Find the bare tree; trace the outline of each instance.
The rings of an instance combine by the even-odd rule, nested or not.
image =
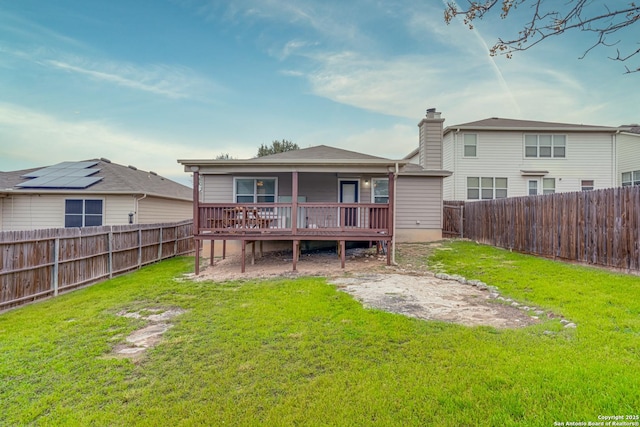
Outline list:
[[[553,1],[535,0],[487,0],[475,1],[467,0],[467,8],[461,8],[453,1],[448,1],[444,14],[445,22],[449,23],[460,14],[465,24],[472,30],[474,20],[481,19],[490,12],[498,10],[501,18],[506,19],[515,8],[527,6],[531,8],[531,17],[514,39],[499,39],[489,51],[492,56],[502,54],[510,58],[514,52],[527,50],[548,38],[573,30],[591,33],[594,37],[593,41],[580,58],[584,58],[591,50],[598,46],[604,46],[615,50],[616,54],[608,59],[624,62],[640,53],[640,47],[634,50],[633,48],[623,52],[617,47],[621,40],[613,36],[616,32],[640,22],[640,5],[635,2],[625,2],[617,0],[604,1],[584,0]],[[626,73],[640,72],[640,67],[625,65]],[[632,37],[638,37],[636,32]]]

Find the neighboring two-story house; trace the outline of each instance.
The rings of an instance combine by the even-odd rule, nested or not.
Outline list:
[[[442,153],[431,153],[435,156],[441,156],[443,168],[454,173],[443,181],[443,200],[476,200],[588,190],[640,184],[640,135],[633,126],[611,127],[494,118],[445,127],[441,132],[442,144]],[[430,133],[432,138],[436,137],[439,129],[434,124],[436,120],[445,121],[435,109],[430,109],[426,115],[433,120],[420,122],[420,135]],[[406,157],[415,163],[420,163],[420,150],[416,149]]]

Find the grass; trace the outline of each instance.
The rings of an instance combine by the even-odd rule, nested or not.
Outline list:
[[[440,322],[428,322],[365,308],[320,278],[215,283],[174,280],[192,267],[190,259],[167,260],[128,275],[51,300],[0,314],[0,425],[372,425],[546,425],[569,421],[597,421],[598,415],[635,415],[640,407],[640,283],[640,278],[544,260],[459,241],[437,250],[428,260],[432,268],[481,280],[499,287],[502,294],[562,315],[578,324],[577,329],[564,329],[557,318],[519,330],[499,330],[488,327],[471,328]],[[108,356],[112,348],[146,321],[116,316],[120,310],[146,310],[158,307],[179,307],[188,311],[176,318],[160,344],[137,363]]]

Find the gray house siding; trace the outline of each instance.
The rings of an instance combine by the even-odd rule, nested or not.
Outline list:
[[[442,211],[441,195],[442,191],[441,180],[438,178],[429,178],[400,176],[397,181],[396,212],[396,225],[397,229],[433,229],[441,227]]]

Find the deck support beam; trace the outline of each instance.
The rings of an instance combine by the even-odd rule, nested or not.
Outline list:
[[[199,276],[200,270],[200,247],[201,241],[197,239],[195,241],[195,268],[194,268],[196,277],[198,274]]]
[[[210,260],[209,265],[212,266],[214,265],[214,260],[215,244],[215,240],[211,240],[210,243]]]
[[[246,240],[242,239],[241,244],[242,247],[241,252],[241,272],[244,273],[245,271],[245,266],[246,246]]]
[[[341,268],[343,269],[345,268],[346,252],[346,244],[345,240],[341,240],[339,243],[340,245],[340,249],[341,255],[340,253],[341,263]]]
[[[297,265],[300,241],[294,239],[293,244],[293,255],[292,259],[293,267],[293,271],[297,271]]]

